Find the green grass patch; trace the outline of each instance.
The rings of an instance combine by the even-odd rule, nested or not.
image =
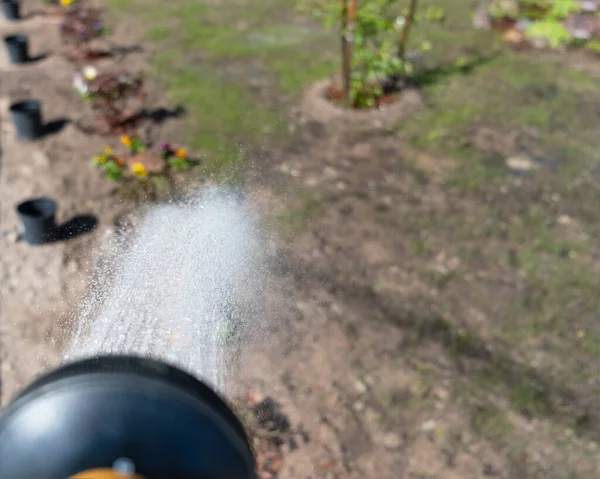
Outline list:
[[[560,175],[564,171],[572,178],[586,173],[597,160],[597,153],[588,146],[595,144],[593,128],[600,100],[597,94],[597,81],[589,75],[565,66],[561,58],[545,58],[509,51],[495,33],[475,30],[470,25],[472,4],[465,0],[442,0],[434,5],[445,9],[447,18],[445,26],[417,25],[410,45],[416,49],[425,39],[433,43],[433,50],[425,55],[422,68],[428,73],[420,75],[430,108],[409,121],[404,121],[400,128],[413,147],[457,159],[459,166],[449,180],[453,186],[471,191],[485,191],[488,185],[507,174],[490,155],[491,151],[481,151],[473,142],[474,135],[480,127],[490,128],[507,137],[515,131],[523,131],[535,138],[535,150],[524,153],[540,154],[556,164]],[[503,155],[518,154],[521,147],[517,144]]]
[[[154,0],[143,3],[139,0],[112,0],[116,9],[133,13],[149,26],[144,36],[147,40],[159,43],[161,47],[154,59],[154,70],[165,86],[173,102],[179,103],[187,110],[186,131],[186,143],[193,149],[204,153],[203,169],[213,175],[231,178],[242,167],[245,149],[258,146],[268,138],[284,141],[287,130],[280,117],[249,86],[249,77],[271,86],[273,99],[289,94],[298,95],[308,83],[333,73],[332,58],[325,53],[332,37],[315,26],[296,22],[295,2],[268,0],[264,2],[251,2],[240,0],[217,4],[212,2],[175,0],[167,4]]]
[[[309,83],[337,71],[337,50],[333,50],[335,36],[313,25],[296,24],[295,1],[277,2],[270,0],[263,2],[237,2],[215,5],[208,2],[187,2],[176,0],[166,7],[161,3],[151,2],[145,5],[145,11],[140,14],[149,19],[152,26],[147,35],[148,40],[160,42],[168,39],[168,48],[192,52],[199,49],[209,58],[220,62],[247,59],[260,60],[270,74],[274,85],[285,93],[298,93]]]
[[[291,208],[286,209],[284,213],[280,214],[276,219],[276,223],[280,226],[285,233],[288,239],[295,237],[307,228],[312,220],[317,217],[323,212],[324,208],[323,204],[321,200],[308,191],[304,190],[299,193],[298,199],[299,204]]]
[[[145,38],[150,41],[158,42],[166,40],[171,34],[171,29],[167,27],[162,26],[158,26],[150,29],[146,34]]]
[[[130,9],[131,9],[132,5],[135,0],[110,0],[110,4],[113,9],[117,11],[126,11]]]

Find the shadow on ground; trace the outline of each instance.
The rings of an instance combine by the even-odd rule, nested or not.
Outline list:
[[[61,118],[52,121],[45,124],[43,128],[42,137],[46,137],[60,133],[66,126],[66,125],[70,123],[70,120],[66,118]]]
[[[54,235],[54,241],[66,241],[91,232],[96,229],[98,222],[96,217],[88,214],[89,215],[78,215],[63,223],[56,228]]]
[[[148,120],[155,124],[161,124],[170,119],[175,119],[180,117],[186,114],[186,110],[183,106],[179,105],[172,108],[166,108],[162,107],[154,109],[143,109],[140,114],[141,118],[147,119]]]

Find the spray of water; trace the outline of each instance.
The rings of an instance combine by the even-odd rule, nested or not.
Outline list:
[[[66,360],[109,353],[138,354],[166,360],[188,370],[220,390],[224,388],[239,339],[260,331],[262,278],[262,248],[257,219],[234,195],[218,190],[211,190],[184,204],[162,206],[149,212],[133,234],[112,240],[96,267],[89,294],[78,316],[71,344],[66,353]]]

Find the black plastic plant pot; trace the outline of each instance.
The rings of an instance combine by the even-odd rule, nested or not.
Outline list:
[[[2,0],[2,4],[3,10],[5,17],[9,20],[18,20],[20,17],[20,0]]]
[[[206,385],[181,370],[158,361],[130,356],[104,356],[68,364],[40,378],[21,393],[0,416],[0,478],[60,478],[125,477],[151,479],[256,479],[253,454],[243,427],[227,404]]]
[[[57,209],[57,202],[49,198],[35,198],[20,203],[17,207],[17,212],[21,221],[23,236],[26,242],[32,245],[41,245],[50,242],[54,239],[55,227],[55,217]]]
[[[10,107],[10,112],[17,131],[17,136],[21,139],[27,141],[34,140],[42,136],[43,131],[41,113],[41,102],[36,100],[27,100],[12,104]]]
[[[22,64],[27,62],[29,58],[28,49],[28,37],[25,35],[12,35],[4,38],[4,42],[6,46],[12,64]]]

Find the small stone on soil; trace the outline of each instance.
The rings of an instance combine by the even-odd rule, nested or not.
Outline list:
[[[283,163],[279,165],[278,165],[276,169],[280,172],[282,173],[289,174],[289,173],[291,170],[291,166],[287,163]]]
[[[2,234],[6,240],[10,243],[16,243],[19,239],[19,234],[15,231],[6,231],[2,233]]]
[[[436,421],[432,420],[427,420],[429,421],[424,422],[421,427],[422,431],[426,432],[430,432],[435,430],[436,426]]]
[[[448,391],[446,389],[442,388],[436,388],[434,391],[435,396],[439,398],[440,400],[444,401],[448,399],[449,395]]]
[[[573,220],[572,219],[570,216],[566,215],[561,215],[560,217],[559,215],[557,222],[561,225],[567,225],[571,224]]]
[[[354,383],[354,387],[356,391],[360,394],[363,394],[367,392],[367,387],[365,383],[364,383],[360,380],[356,380]]]
[[[331,179],[335,179],[339,177],[339,173],[333,168],[329,167],[325,167],[323,171],[323,174],[326,178]]]
[[[361,157],[365,158],[370,156],[372,151],[372,146],[368,143],[358,143],[352,148],[352,152],[351,152],[353,156]]]
[[[360,401],[356,401],[353,405],[353,409],[357,412],[359,412],[363,411],[365,407],[364,403]]]
[[[333,313],[337,315],[341,315],[343,314],[343,310],[342,306],[337,303],[333,302],[332,304],[331,302],[330,308]]]
[[[521,172],[531,171],[536,166],[532,160],[532,159],[526,156],[522,155],[518,155],[509,158],[505,161],[508,168],[514,171]]]
[[[33,162],[34,162],[37,167],[44,168],[49,166],[50,162],[49,158],[48,157],[44,152],[40,151],[34,151],[32,155]]]
[[[401,447],[402,441],[399,435],[393,432],[389,432],[384,435],[381,439],[381,444],[388,449],[397,449]]]

